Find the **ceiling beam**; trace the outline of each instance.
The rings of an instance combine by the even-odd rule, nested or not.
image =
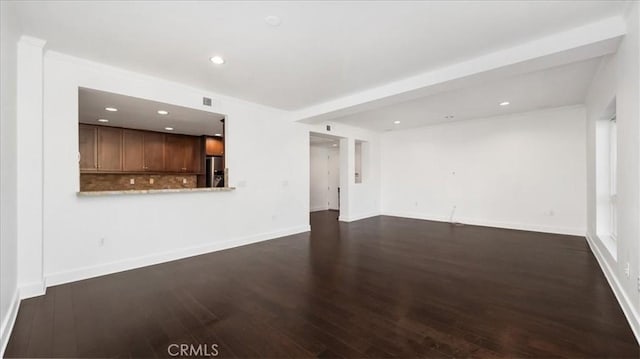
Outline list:
[[[441,92],[472,85],[491,80],[563,65],[609,54],[615,52],[621,38],[626,32],[626,24],[622,16],[616,16],[508,48],[410,77],[305,108],[292,113],[292,120],[308,123],[315,123],[345,116]]]

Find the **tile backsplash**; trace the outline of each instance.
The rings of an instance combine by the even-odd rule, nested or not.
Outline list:
[[[98,191],[121,190],[135,190],[164,189],[197,188],[197,175],[153,175],[99,174],[80,174],[80,191]],[[133,179],[133,184],[130,183]]]

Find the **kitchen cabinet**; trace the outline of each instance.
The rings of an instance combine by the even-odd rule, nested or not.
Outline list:
[[[178,135],[166,135],[164,144],[165,164],[165,171],[172,172],[183,172],[186,170],[184,161],[185,157],[184,140],[184,136]]]
[[[144,155],[144,170],[149,171],[160,172],[165,170],[165,155],[164,151],[165,141],[165,134],[154,132],[144,132],[144,143],[143,147]]]
[[[140,172],[145,170],[144,145],[144,131],[128,130],[124,129],[123,132],[123,171],[128,172]]]
[[[79,156],[80,154],[79,163],[80,171],[85,172],[94,172],[98,170],[97,159],[97,127],[81,124],[79,126]]]
[[[114,171],[122,171],[123,167],[122,148],[123,131],[121,128],[105,127],[101,126],[97,128],[97,165],[98,171],[103,171],[107,172]]]
[[[175,135],[166,135],[165,140],[165,171],[172,172],[177,172],[200,173],[202,170],[202,163],[201,142],[199,138],[193,136]]]
[[[202,172],[204,163],[203,162],[204,158],[202,155],[202,143],[201,138],[197,137],[187,136],[185,142],[185,167],[187,172],[194,173],[198,173]]]
[[[111,127],[79,124],[79,149],[80,155],[79,164],[81,172],[98,172],[131,173],[149,172],[154,173],[193,173],[202,174],[204,167],[204,141],[202,137],[191,136]]]
[[[223,156],[224,152],[224,141],[222,137],[207,137],[206,140],[206,155],[209,156]]]

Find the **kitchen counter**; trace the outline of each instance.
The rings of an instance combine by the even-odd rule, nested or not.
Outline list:
[[[170,193],[182,193],[205,192],[227,192],[232,191],[236,189],[235,187],[214,187],[210,188],[208,187],[206,188],[189,188],[167,189],[134,190],[125,190],[103,191],[87,191],[77,192],[77,196],[84,197],[108,196],[119,195],[130,195],[147,194]]]

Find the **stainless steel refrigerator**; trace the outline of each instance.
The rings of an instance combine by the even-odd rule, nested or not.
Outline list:
[[[224,177],[223,158],[218,156],[208,156],[206,159],[206,187],[224,187]]]

